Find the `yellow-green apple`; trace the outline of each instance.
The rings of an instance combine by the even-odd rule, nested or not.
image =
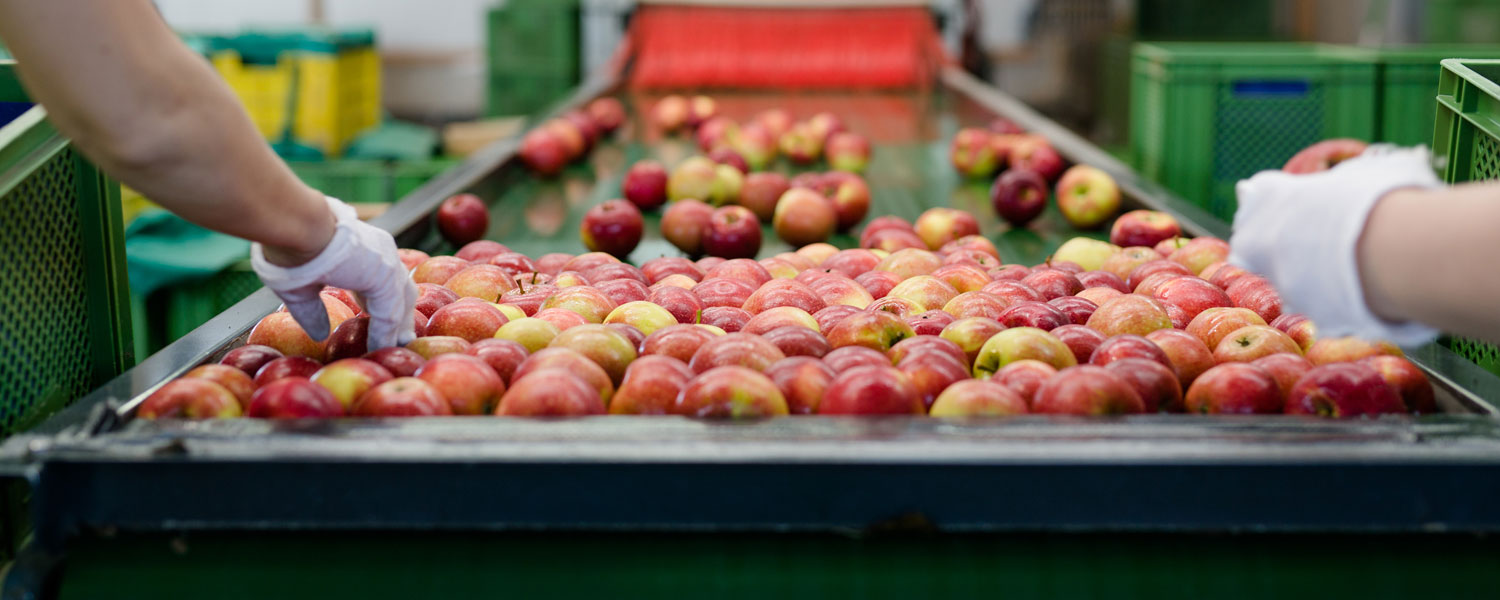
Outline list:
[[[407,248],[400,248],[398,251],[398,257],[409,272],[423,262],[430,258],[429,254],[419,250]]]
[[[974,215],[966,211],[945,207],[934,207],[923,212],[914,223],[914,230],[930,250],[937,250],[949,242],[965,236],[979,234],[979,225]]]
[[[935,336],[944,328],[954,320],[953,316],[940,310],[930,310],[923,312],[906,315],[903,319],[916,335],[920,336],[924,335]]]
[[[1183,399],[1183,389],[1173,369],[1158,362],[1146,358],[1126,357],[1111,362],[1104,367],[1119,377],[1132,387],[1141,398],[1148,413],[1163,412],[1181,413],[1185,410]]]
[[[1234,306],[1245,308],[1254,311],[1266,321],[1271,321],[1280,316],[1282,309],[1282,302],[1279,294],[1267,280],[1258,276],[1248,275],[1236,279],[1225,291],[1226,296],[1233,302]]]
[[[1112,298],[1124,295],[1120,291],[1111,287],[1089,287],[1077,293],[1076,296],[1094,303],[1097,307]]]
[[[807,356],[791,356],[770,366],[764,373],[777,385],[787,403],[789,414],[812,414],[816,413],[825,391],[835,376],[835,371],[820,360]]]
[[[258,387],[263,386],[272,381],[286,377],[309,377],[321,367],[320,363],[316,360],[300,356],[285,356],[269,361],[258,370],[253,380],[254,385]]]
[[[952,384],[970,378],[967,364],[946,354],[935,352],[930,352],[906,357],[897,365],[897,369],[907,375],[922,401],[924,409],[931,406],[936,397]]]
[[[706,157],[696,156],[686,160],[673,169],[668,178],[667,189],[668,200],[675,201],[690,199],[710,201],[717,175],[717,164]]]
[[[476,240],[463,245],[454,253],[455,257],[468,261],[473,264],[480,264],[485,263],[494,256],[504,253],[510,252],[509,248],[502,244],[491,240]]]
[[[1262,368],[1273,377],[1283,397],[1287,396],[1294,385],[1313,365],[1303,357],[1294,353],[1275,353],[1249,362],[1253,365]]]
[[[808,356],[816,358],[820,358],[830,351],[831,347],[823,336],[816,331],[799,325],[789,325],[772,329],[762,334],[762,338],[778,348],[786,356]]]
[[[464,301],[446,305],[434,312],[428,324],[426,333],[430,336],[451,336],[458,337],[470,342],[493,337],[496,331],[508,321],[502,312],[487,302],[470,302]]]
[[[492,338],[513,342],[517,344],[529,353],[547,347],[560,332],[559,328],[547,321],[534,317],[524,317],[506,323],[496,330]],[[486,340],[478,340],[476,344]]]
[[[1000,331],[985,342],[973,363],[973,373],[976,378],[988,378],[1000,369],[1012,362],[1025,359],[1036,359],[1060,369],[1076,365],[1077,361],[1071,349],[1055,336],[1041,329],[1030,327],[1017,327]]]
[[[677,318],[661,306],[647,301],[635,301],[619,305],[606,316],[604,323],[624,323],[630,325],[638,330],[643,334],[648,335],[662,328],[678,323]]]
[[[996,321],[1009,305],[1007,301],[987,292],[979,291],[960,293],[942,307],[942,311],[951,315],[956,319],[963,319],[973,317],[981,317]]]
[[[879,415],[924,414],[926,410],[918,390],[908,375],[897,369],[889,366],[858,366],[839,372],[828,386],[823,399],[818,408],[819,414],[845,415]]]
[[[1074,237],[1063,243],[1051,256],[1051,262],[1072,262],[1081,267],[1083,271],[1099,270],[1108,259],[1122,249],[1105,241],[1084,237]]]
[[[518,378],[501,398],[494,411],[497,416],[536,417],[576,416],[604,414],[605,406],[596,390],[587,382],[564,368],[551,367],[538,369]]]
[[[1126,280],[1126,286],[1132,290],[1136,290],[1149,277],[1162,273],[1183,276],[1189,276],[1194,275],[1188,268],[1172,261],[1164,260],[1153,260],[1143,263],[1131,270]]]
[[[585,109],[599,127],[602,133],[610,133],[622,125],[626,117],[624,105],[618,100],[612,97],[601,97],[590,102]]]
[[[1175,371],[1175,367],[1163,350],[1153,342],[1143,336],[1131,334],[1123,334],[1106,338],[1096,349],[1092,354],[1089,362],[1097,366],[1105,366],[1117,360],[1125,358],[1144,358],[1158,363]]]
[[[1188,388],[1185,398],[1186,412],[1209,414],[1274,414],[1283,412],[1283,397],[1274,377],[1264,369],[1249,363],[1225,363],[1213,367],[1202,373]]]
[[[1032,359],[1024,359],[1010,363],[998,371],[988,380],[1003,385],[1014,392],[1030,407],[1034,400],[1036,392],[1043,384],[1057,373],[1058,369],[1047,363]]]
[[[1146,334],[1146,338],[1156,344],[1167,356],[1178,375],[1180,383],[1185,387],[1189,386],[1197,377],[1216,364],[1211,351],[1197,336],[1182,330],[1172,329],[1163,329]]]
[[[1063,171],[1064,163],[1063,159],[1044,137],[1033,135],[1022,135],[1015,139],[1011,146],[1007,156],[1012,169],[1031,170],[1041,175],[1049,181],[1056,180]]]
[[[439,391],[426,382],[415,377],[402,377],[389,380],[372,388],[359,397],[352,407],[350,414],[357,416],[370,417],[445,416],[453,414],[448,402]]]
[[[268,346],[255,344],[248,344],[229,351],[218,363],[236,368],[253,377],[265,364],[283,356],[280,352]]]
[[[524,360],[529,356],[530,352],[526,347],[514,341],[505,339],[488,339],[473,343],[465,353],[479,359],[484,362],[499,375],[502,381],[507,384],[511,382],[515,371]]]
[[[696,323],[699,314],[703,308],[703,304],[696,294],[684,288],[668,286],[653,290],[648,298],[648,302],[658,305],[674,317],[676,323]]]
[[[1047,180],[1032,170],[1012,168],[1001,174],[995,181],[990,189],[990,201],[997,215],[1014,227],[1023,227],[1042,214],[1046,206],[1049,195]]]
[[[794,124],[779,137],[779,148],[781,153],[794,163],[799,164],[809,164],[818,159],[823,149],[822,140],[807,122],[800,122]]]
[[[677,397],[694,375],[683,361],[664,355],[649,355],[632,362],[620,387],[610,402],[609,414],[669,414]]]
[[[760,335],[777,328],[791,326],[802,327],[815,332],[819,332],[818,324],[815,318],[807,311],[795,306],[780,306],[767,309],[757,313],[741,327],[741,332],[751,334]]]
[[[256,390],[244,410],[245,415],[254,418],[285,419],[308,418],[333,418],[343,416],[346,412],[346,405],[342,403],[326,388],[302,377],[288,377],[270,383]]]
[[[1150,247],[1164,240],[1175,238],[1181,234],[1181,227],[1175,218],[1164,212],[1148,210],[1132,210],[1121,215],[1115,221],[1110,230],[1110,242],[1123,247],[1137,246]]]
[[[1145,335],[1155,330],[1172,328],[1173,324],[1164,306],[1154,299],[1134,294],[1125,294],[1106,301],[1098,307],[1090,317],[1086,325],[1108,336],[1127,334]]]
[[[1316,366],[1340,362],[1353,362],[1373,356],[1384,355],[1404,357],[1404,353],[1395,345],[1386,341],[1377,341],[1373,342],[1353,337],[1342,337],[1320,339],[1313,343],[1305,355],[1312,364]]]
[[[1068,324],[1049,330],[1052,334],[1064,343],[1071,351],[1077,363],[1082,364],[1088,364],[1096,349],[1107,339],[1102,333],[1079,324]]]
[[[971,292],[980,290],[992,280],[985,270],[976,265],[960,264],[946,264],[946,257],[945,264],[932,273],[932,277],[936,277],[950,285],[958,292]],[[987,254],[979,253],[980,256],[988,257]]]
[[[675,358],[685,363],[689,361],[702,345],[715,338],[715,334],[697,325],[681,324],[666,327],[656,331],[646,337],[640,347],[639,354],[643,356],[659,354]]]
[[[1265,321],[1249,309],[1237,308],[1220,307],[1206,309],[1193,318],[1184,330],[1195,336],[1210,348],[1216,348],[1223,339],[1236,330],[1249,325],[1266,325]]]
[[[1071,323],[1070,317],[1057,308],[1044,302],[1022,301],[1008,307],[996,318],[999,322],[1009,328],[1035,328],[1048,331]]]
[[[753,314],[777,307],[787,306],[799,308],[810,314],[826,308],[826,303],[813,289],[806,285],[791,279],[775,279],[762,285],[748,296],[740,307]]]
[[[762,418],[789,414],[789,409],[786,400],[777,385],[760,371],[738,366],[720,366],[700,373],[684,387],[674,403],[672,413],[699,418],[736,419],[745,418]]]
[[[1188,276],[1181,276],[1164,281],[1155,288],[1154,296],[1164,304],[1176,306],[1184,312],[1186,319],[1190,321],[1205,310],[1217,307],[1229,307],[1234,306],[1228,295],[1215,285],[1196,277]]]
[[[1408,411],[1420,414],[1431,414],[1438,411],[1433,388],[1428,378],[1422,370],[1410,361],[1402,357],[1385,355],[1366,357],[1357,362],[1373,369],[1396,391]]]
[[[439,355],[449,353],[465,353],[470,347],[472,343],[461,337],[446,335],[430,335],[417,338],[404,346],[420,355],[428,361]]]
[[[717,164],[714,171],[715,176],[707,199],[711,205],[719,206],[738,201],[742,191],[744,180],[743,172],[734,166],[726,164]]]
[[[868,139],[856,133],[848,132],[838,132],[831,135],[826,142],[824,152],[830,167],[838,171],[855,172],[863,172],[869,161],[871,148]]]
[[[886,354],[863,346],[847,346],[840,348],[835,348],[822,358],[823,362],[836,372],[840,373],[859,366],[891,366],[891,362]]]
[[[1206,236],[1192,239],[1170,254],[1168,259],[1187,267],[1192,274],[1197,274],[1213,263],[1227,260],[1229,253],[1229,245],[1221,239]]]
[[[1072,295],[1058,297],[1048,301],[1047,303],[1060,311],[1068,318],[1070,323],[1078,325],[1085,325],[1088,319],[1097,308],[1097,304],[1087,299]]]
[[[486,361],[474,356],[453,353],[439,356],[428,361],[418,370],[416,377],[426,382],[441,394],[448,404],[452,415],[479,415],[489,413],[505,390],[504,380]]]
[[[991,176],[1000,166],[1003,160],[991,139],[992,134],[983,128],[963,128],[957,132],[950,146],[950,160],[958,173],[966,177],[979,178]]]
[[[1112,255],[1103,262],[1098,270],[1111,274],[1121,280],[1122,284],[1127,281],[1133,271],[1138,267],[1150,262],[1163,260],[1162,256],[1151,248],[1137,246],[1135,247],[1127,247]],[[1122,292],[1129,292],[1130,288],[1121,289]]]
[[[1026,301],[1041,302],[1045,301],[1042,295],[1036,290],[1028,285],[1012,280],[997,279],[981,288],[981,292],[991,294],[1006,302],[1007,306]]]
[[[785,358],[785,354],[776,346],[760,336],[741,332],[737,332],[715,337],[702,345],[688,363],[695,373],[702,373],[712,368],[731,365],[745,367],[761,371],[773,363]]]
[[[833,326],[843,319],[851,315],[863,312],[860,308],[845,304],[831,304],[826,308],[813,314],[818,323],[820,332],[826,332],[831,330]]]
[[[1290,337],[1275,328],[1264,325],[1248,325],[1227,334],[1214,348],[1214,356],[1217,363],[1234,362],[1249,362],[1262,357],[1281,352],[1300,354],[1302,350]]]
[[[807,285],[824,300],[825,307],[838,304],[846,305],[862,309],[866,307],[875,300],[870,292],[854,280],[837,273],[829,273],[812,281]]]
[[[547,348],[569,349],[591,360],[605,370],[615,385],[619,384],[629,363],[637,357],[636,347],[625,336],[605,325],[588,324],[574,327],[560,333],[553,339]]]
[[[1087,165],[1075,165],[1066,171],[1058,181],[1056,192],[1057,204],[1065,220],[1073,226],[1082,229],[1096,228],[1114,216],[1120,205],[1120,193],[1112,177],[1100,169]]]
[[[1337,418],[1347,418],[1405,412],[1406,408],[1396,390],[1380,373],[1366,364],[1352,362],[1319,365],[1311,369],[1298,380],[1286,398],[1285,414],[1313,415]]]
[[[874,301],[883,298],[901,281],[901,276],[889,271],[869,271],[855,277],[855,281],[865,288]]]
[[[652,108],[652,118],[657,127],[666,132],[671,132],[681,128],[687,123],[689,109],[687,99],[678,95],[668,95],[657,101]]]
[[[229,418],[241,416],[243,407],[232,391],[210,379],[199,377],[187,377],[171,381],[154,392],[137,408],[136,415],[145,419],[172,418],[199,419],[212,418]]]
[[[821,194],[808,188],[796,187],[787,190],[776,203],[772,221],[774,230],[780,238],[794,247],[825,241],[831,236],[837,225],[837,213],[833,203]]]
[[[922,275],[929,275],[942,266],[941,258],[934,253],[926,250],[916,249],[902,249],[891,254],[877,263],[873,270],[892,272],[903,280]]]
[[[1136,414],[1146,411],[1145,403],[1133,386],[1115,373],[1103,367],[1088,365],[1080,365],[1062,369],[1038,388],[1031,404],[1031,412],[1046,414],[1097,415]]]
[[[758,172],[747,175],[737,203],[751,210],[761,221],[772,221],[778,202],[789,189],[790,184],[784,174],[773,172]]]
[[[1292,156],[1282,168],[1286,173],[1305,174],[1326,171],[1342,161],[1358,156],[1366,150],[1367,144],[1361,140],[1348,138],[1337,138],[1318,142],[1305,148]]]
[[[350,408],[359,397],[375,386],[394,378],[393,374],[377,362],[361,358],[344,358],[328,363],[313,374],[310,380],[328,389],[346,410]]]
[[[826,333],[830,345],[836,348],[853,345],[867,347],[883,353],[899,341],[916,335],[911,327],[899,316],[883,311],[867,311],[845,317]]]
[[[1009,388],[992,380],[968,380],[956,382],[946,388],[933,402],[929,414],[935,417],[995,417],[1025,414],[1029,412],[1026,401],[1017,393]]]
[[[726,332],[738,332],[754,316],[740,308],[731,306],[712,306],[704,309],[700,315],[699,324],[712,326]]]
[[[483,237],[489,225],[489,217],[487,209],[483,201],[473,194],[461,193],[447,198],[441,203],[436,212],[436,221],[440,232],[452,245],[459,246]]]
[[[830,255],[821,262],[819,267],[837,272],[847,277],[856,278],[863,274],[872,271],[883,260],[868,249],[859,248],[842,250]]]
[[[709,254],[726,258],[753,258],[760,249],[761,241],[761,231],[757,217],[744,207],[731,205],[715,209],[710,217],[702,238],[702,251]]]
[[[714,211],[708,204],[696,198],[679,200],[668,205],[661,219],[661,232],[664,239],[689,256],[700,256],[703,252],[702,241]]]

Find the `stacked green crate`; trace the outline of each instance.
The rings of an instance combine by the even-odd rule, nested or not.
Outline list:
[[[1444,180],[1452,184],[1482,180],[1500,180],[1500,60],[1471,60],[1450,59],[1442,61],[1433,140],[1434,163],[1442,166]],[[1488,370],[1500,374],[1500,348],[1493,344],[1474,339],[1454,336],[1445,340],[1450,348]]]
[[[523,115],[536,113],[566,95],[580,80],[579,4],[574,0],[510,0],[501,7],[490,10],[487,16],[487,114],[491,116]]]
[[[1235,208],[1234,183],[1261,170],[1278,168],[1297,151],[1320,140],[1335,137],[1374,138],[1376,121],[1376,70],[1372,52],[1326,45],[1283,43],[1176,43],[1137,43],[1132,59],[1130,152],[1139,171],[1223,219],[1231,219]]]
[[[1383,48],[1379,50],[1378,90],[1379,96],[1377,140],[1405,145],[1427,144],[1433,140],[1433,118],[1442,60],[1449,58],[1500,58],[1500,44],[1490,45],[1430,45]]]

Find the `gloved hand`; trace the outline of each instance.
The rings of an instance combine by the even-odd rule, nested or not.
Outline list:
[[[327,285],[351,290],[360,296],[370,317],[368,344],[370,350],[406,343],[415,338],[413,312],[418,290],[398,256],[395,241],[389,233],[360,221],[352,207],[334,198],[327,198],[328,205],[336,218],[336,232],[328,244],[314,259],[295,267],[283,267],[267,262],[261,244],[251,244],[252,267],[262,281],[281,298],[296,321],[312,339],[321,341],[330,334],[328,314],[318,293]]]
[[[1429,342],[1438,332],[1417,322],[1391,323],[1374,315],[1365,300],[1357,260],[1357,245],[1370,212],[1384,194],[1402,188],[1431,188],[1443,185],[1433,173],[1429,152],[1425,147],[1403,148],[1377,144],[1358,156],[1321,173],[1296,175],[1267,170],[1237,184],[1238,208],[1234,219],[1230,262],[1269,279],[1278,289],[1289,312],[1302,312],[1314,321],[1321,335],[1385,339],[1405,347]]]

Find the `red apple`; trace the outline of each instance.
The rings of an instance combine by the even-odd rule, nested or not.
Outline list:
[[[272,381],[286,377],[309,377],[322,366],[318,361],[306,357],[296,356],[288,356],[271,360],[259,369],[254,377],[253,382],[256,387],[261,387]]]
[[[1002,159],[991,140],[991,132],[980,128],[965,128],[958,131],[950,145],[950,159],[956,171],[965,177],[978,178],[990,176],[1000,167]]]
[[[1220,342],[1231,333],[1243,327],[1253,325],[1265,325],[1265,321],[1249,309],[1220,307],[1206,309],[1192,319],[1184,330],[1199,339],[1210,348],[1217,348]]]
[[[616,304],[605,294],[594,288],[583,286],[576,286],[559,290],[540,305],[543,310],[554,308],[562,308],[576,313],[589,323],[602,323],[605,317],[615,308]],[[536,316],[541,317],[540,310]],[[429,332],[433,325],[429,324]]]
[[[659,354],[675,358],[685,363],[691,360],[700,347],[716,337],[712,332],[696,325],[681,324],[662,328],[647,336],[640,346],[639,354],[643,356]]]
[[[1283,397],[1287,396],[1294,385],[1313,365],[1302,356],[1292,353],[1277,353],[1262,357],[1250,362],[1254,366],[1262,368],[1273,377]]]
[[[722,306],[735,307],[742,307],[756,291],[757,284],[753,284],[740,279],[713,277],[707,277],[696,285],[691,291],[696,295],[705,308]]]
[[[873,271],[876,266],[880,264],[882,259],[867,248],[840,250],[826,259],[818,266],[822,268],[838,272],[847,277],[856,279],[865,273]]]
[[[832,182],[832,189],[823,192],[833,203],[838,217],[837,230],[842,232],[850,230],[864,218],[868,211],[871,199],[869,187],[861,177],[852,173],[834,172],[827,174],[825,179]]]
[[[898,284],[887,293],[887,299],[898,298],[911,301],[919,308],[919,312],[924,312],[928,310],[940,310],[950,301],[958,295],[958,291],[953,286],[942,280],[929,275],[917,275],[909,278]]]
[[[1127,287],[1131,290],[1137,290],[1144,281],[1154,275],[1163,274],[1168,274],[1182,276],[1189,276],[1194,275],[1188,268],[1168,260],[1152,260],[1141,264],[1132,270],[1126,280]]]
[[[955,383],[969,378],[969,370],[967,364],[949,355],[934,352],[908,356],[897,365],[897,369],[906,375],[916,389],[925,409],[930,407],[939,394]]]
[[[761,232],[757,218],[746,208],[739,206],[724,206],[714,210],[702,238],[702,250],[711,255],[729,258],[753,258],[760,249],[761,241]]]
[[[455,257],[474,263],[484,263],[494,256],[505,253],[510,252],[509,248],[498,242],[480,239],[465,244],[454,253]]]
[[[1010,305],[1007,301],[987,292],[979,291],[960,293],[943,306],[942,310],[956,319],[961,319],[971,317],[982,317],[990,319],[998,319]]]
[[[218,363],[234,367],[253,377],[266,364],[284,355],[275,349],[264,345],[248,344],[229,351]]]
[[[657,127],[667,132],[671,132],[681,128],[687,123],[688,119],[689,108],[687,99],[678,95],[667,95],[660,100],[652,107],[652,116]]]
[[[847,346],[840,348],[836,348],[822,357],[823,362],[836,372],[842,372],[860,366],[891,366],[891,362],[885,353],[861,346]]]
[[[690,256],[698,256],[704,252],[702,242],[714,212],[712,207],[697,199],[685,199],[671,203],[661,217],[661,230],[663,238]]]
[[[610,414],[669,414],[680,392],[695,375],[682,361],[663,355],[644,356],[632,362],[620,387],[610,402],[609,409]]]
[[[1021,280],[1021,283],[1039,292],[1044,300],[1048,300],[1076,294],[1084,289],[1083,285],[1073,274],[1063,271],[1051,269],[1044,269],[1035,271]]]
[[[574,327],[559,333],[547,347],[569,349],[591,360],[606,371],[616,386],[622,381],[626,368],[637,356],[636,345],[620,333],[605,325],[588,324]]]
[[[414,377],[402,377],[387,381],[376,386],[358,398],[350,413],[356,416],[379,417],[421,416],[443,416],[452,414],[448,403],[439,392],[426,382]]]
[[[1110,336],[1124,334],[1144,335],[1156,330],[1171,328],[1173,324],[1165,308],[1156,300],[1133,294],[1126,294],[1108,300],[1098,307],[1088,320],[1087,326]]]
[[[1146,407],[1144,401],[1131,384],[1106,368],[1088,365],[1081,365],[1060,370],[1037,389],[1031,407],[1032,412],[1049,414],[1100,415],[1145,413]]]
[[[1397,392],[1408,411],[1420,414],[1432,414],[1438,412],[1434,390],[1428,378],[1422,370],[1410,361],[1402,357],[1385,355],[1366,357],[1357,362],[1373,369]]]
[[[970,363],[970,359],[963,349],[955,342],[935,335],[925,334],[909,338],[896,344],[886,353],[891,363],[898,366],[908,359],[929,354],[940,354],[948,356],[957,362],[966,365]]]
[[[744,157],[734,150],[726,145],[721,145],[708,152],[708,158],[718,164],[732,167],[742,175],[749,173],[750,168]]]
[[[1034,171],[1024,169],[1012,168],[1001,174],[996,180],[990,190],[991,203],[998,216],[1014,227],[1023,227],[1041,215],[1046,206],[1049,195],[1046,178]]]
[[[1063,296],[1049,300],[1048,304],[1056,308],[1066,316],[1073,325],[1085,325],[1094,312],[1099,306],[1093,302],[1077,296]]]
[[[748,175],[741,189],[739,204],[747,208],[752,212],[762,221],[768,222],[772,220],[780,199],[789,191],[790,185],[786,176],[780,173],[772,172],[757,172]]]
[[[529,168],[544,177],[551,177],[560,172],[570,160],[570,149],[567,143],[559,134],[544,127],[538,127],[528,132],[522,139],[519,155],[523,163]]]
[[[1321,141],[1301,150],[1288,160],[1282,168],[1286,173],[1305,174],[1326,171],[1340,162],[1360,155],[1368,148],[1365,142],[1355,139],[1341,138]]]
[[[320,359],[324,356],[324,347],[322,343],[314,340],[301,328],[289,312],[275,312],[262,318],[252,329],[247,339],[246,344],[266,346],[272,348],[285,356],[299,356]],[[330,322],[330,328],[337,325]]]
[[[813,315],[818,324],[820,332],[826,332],[831,330],[833,326],[848,316],[862,312],[862,310],[856,307],[842,304],[832,304],[826,308],[815,313]]]
[[[1099,366],[1105,366],[1117,360],[1125,358],[1142,358],[1151,360],[1173,370],[1175,375],[1175,367],[1164,351],[1153,342],[1143,336],[1130,334],[1123,334],[1110,337],[1103,341],[1090,356],[1090,363]]]
[[[672,413],[701,418],[760,418],[788,414],[789,408],[785,398],[776,384],[758,370],[737,366],[720,366],[700,373],[683,388],[674,405]]]
[[[883,352],[902,340],[915,335],[914,331],[898,316],[880,311],[866,311],[846,317],[825,334],[831,346],[837,348],[853,345],[862,346]]]
[[[505,391],[504,379],[485,360],[466,354],[451,353],[438,356],[428,361],[418,370],[416,377],[426,382],[441,394],[449,405],[451,413],[457,415],[477,415],[488,414]]]
[[[1071,319],[1059,309],[1043,302],[1023,301],[1014,304],[1003,311],[997,319],[1003,325],[1010,328],[1024,327],[1035,328],[1048,331],[1071,323]]]
[[[1110,231],[1110,242],[1118,246],[1127,247],[1135,246],[1150,247],[1162,241],[1181,235],[1181,228],[1175,218],[1164,212],[1148,210],[1134,210],[1125,213],[1117,218]]]
[[[454,336],[472,342],[493,337],[496,331],[509,320],[498,309],[486,302],[455,302],[441,308],[434,312],[428,324],[427,333],[431,336]]]
[[[1033,404],[1036,392],[1043,384],[1057,374],[1058,370],[1050,364],[1038,360],[1024,359],[1013,362],[996,372],[990,381],[1003,385],[1017,394],[1025,403],[1029,407]]]
[[[1079,364],[1087,364],[1097,349],[1107,338],[1101,333],[1082,325],[1070,324],[1054,328],[1050,332],[1068,347]]]
[[[827,388],[823,399],[818,408],[819,414],[842,415],[875,415],[924,414],[926,411],[918,390],[906,374],[889,366],[858,366],[839,372]]]
[[[420,264],[430,258],[429,254],[419,250],[407,248],[400,248],[398,251],[398,257],[408,271],[413,269]]]
[[[630,254],[641,240],[644,224],[640,211],[630,202],[618,199],[607,201],[595,206],[585,213],[580,226],[580,236],[584,244],[589,250],[606,252],[622,259]]]
[[[803,309],[795,306],[778,306],[763,310],[757,313],[740,328],[742,332],[752,334],[761,335],[773,329],[790,326],[802,327],[815,332],[819,331],[816,319],[810,313]]]
[[[1062,158],[1046,139],[1039,136],[1025,135],[1015,140],[1008,154],[1008,158],[1012,170],[1020,169],[1034,171],[1049,181],[1056,179],[1063,172],[1064,162]]]
[[[1183,401],[1183,388],[1172,368],[1150,359],[1133,357],[1125,357],[1108,363],[1106,368],[1132,386],[1144,403],[1146,412],[1183,412],[1185,408]]]
[[[1154,343],[1166,354],[1184,387],[1191,385],[1196,378],[1216,364],[1211,350],[1196,336],[1182,330],[1164,329],[1147,333],[1146,338]]]
[[[605,407],[596,389],[587,382],[565,368],[551,367],[536,369],[517,379],[501,398],[493,413],[500,416],[533,417],[546,417],[592,415],[604,414]]]
[[[746,333],[726,333],[725,335],[717,336],[703,344],[688,363],[695,373],[702,373],[712,368],[730,365],[740,366],[762,371],[771,364],[785,358],[785,354],[773,344],[760,336]]]
[[[884,298],[901,280],[900,276],[888,271],[869,271],[855,277],[855,281],[865,288],[874,300]]]
[[[885,271],[890,271],[903,280],[922,275],[929,275],[942,267],[942,259],[932,252],[920,249],[902,249],[892,253],[883,259],[875,266],[874,270]]]
[[[511,275],[502,268],[486,264],[476,264],[456,273],[445,282],[443,286],[450,289],[461,298],[477,298],[490,302],[496,302],[505,292],[515,289],[515,283]]]
[[[220,364],[207,364],[198,366],[184,374],[182,378],[193,378],[206,380],[218,384],[233,395],[241,408],[247,407],[256,386],[250,375],[237,368]]]
[[[1222,240],[1211,237],[1198,237],[1187,242],[1168,256],[1169,260],[1179,263],[1188,268],[1191,273],[1196,275],[1210,265],[1216,262],[1227,260],[1229,252],[1229,245]]]
[[[809,124],[803,122],[794,124],[779,137],[779,147],[782,154],[795,164],[808,164],[818,159],[822,152],[823,146],[823,138],[817,134]]]
[[[469,243],[483,237],[489,226],[489,215],[484,202],[476,195],[464,193],[452,196],[442,202],[437,210],[436,217],[439,230],[450,243],[457,246]]]
[[[1385,355],[1404,357],[1404,353],[1395,345],[1385,341],[1372,342],[1352,337],[1320,339],[1314,342],[1305,355],[1312,364],[1316,366],[1341,362],[1355,362],[1372,356]]]
[[[590,102],[584,109],[604,133],[612,132],[624,122],[626,116],[623,104],[618,100],[612,97],[601,97]]]
[[[699,324],[715,327],[727,333],[739,332],[743,327],[752,318],[751,314],[741,308],[730,306],[712,306],[704,309],[700,316]]]
[[[440,308],[457,300],[459,296],[451,290],[434,283],[418,283],[419,295],[415,306],[415,310],[430,318],[433,312]]]
[[[818,359],[807,356],[791,356],[770,366],[764,373],[777,385],[787,403],[790,414],[811,414],[816,413],[825,391],[836,375],[835,371]]]
[[[865,310],[873,312],[883,312],[892,314],[902,318],[903,322],[908,316],[914,316],[923,312],[923,307],[910,300],[902,298],[888,297],[874,301]]]
[[[615,386],[608,372],[597,363],[581,354],[568,348],[554,347],[540,350],[527,357],[512,375],[512,389],[529,374],[535,371],[556,368],[562,369],[586,383],[597,392],[598,396],[607,404],[615,391]]]
[[[1183,310],[1185,318],[1190,321],[1205,310],[1217,307],[1231,307],[1232,303],[1227,295],[1215,285],[1196,277],[1188,276],[1180,276],[1161,283],[1154,291],[1154,296],[1165,304],[1175,306]]]
[[[1185,407],[1188,412],[1196,413],[1233,414],[1273,414],[1282,412],[1283,404],[1282,395],[1274,378],[1262,368],[1246,363],[1225,363],[1209,369],[1200,375],[1189,387],[1185,397]]]
[[[1222,289],[1226,289],[1236,280],[1251,273],[1245,269],[1221,261],[1208,265],[1199,275],[1206,280]]]
[[[333,418],[343,416],[346,411],[346,405],[341,403],[328,389],[303,377],[287,377],[272,382],[256,390],[246,407],[245,415],[254,418],[286,419],[307,418]]]
[[[1311,369],[1298,380],[1287,397],[1285,408],[1286,414],[1301,414],[1340,418],[1346,418],[1405,412],[1406,408],[1396,390],[1374,368],[1360,363],[1337,363],[1317,366]]]
[[[819,193],[806,188],[798,187],[787,190],[777,202],[772,220],[774,230],[780,238],[794,247],[825,241],[833,234],[838,222],[838,218],[835,206],[830,200]]]
[[[825,338],[817,331],[800,326],[783,326],[765,332],[761,337],[766,341],[777,347],[786,356],[808,356],[816,358],[820,358],[832,350]]]
[[[1188,274],[1185,267],[1167,261],[1158,253],[1150,248],[1142,247],[1126,247],[1108,257],[1101,265],[1099,271],[1109,274],[1121,281],[1120,285],[1115,288],[1123,292],[1130,292],[1134,286],[1129,285],[1128,281],[1132,273],[1140,266],[1161,260],[1162,265],[1155,268],[1172,268],[1164,265],[1172,265],[1176,267],[1174,270],[1183,274]],[[1142,273],[1142,278],[1150,273]]]
[[[400,347],[387,347],[367,353],[362,358],[372,361],[383,367],[395,377],[405,377],[412,376],[427,361],[424,357],[411,349]]]
[[[1300,348],[1290,337],[1276,329],[1265,325],[1248,325],[1227,334],[1214,348],[1214,356],[1217,363],[1234,362],[1249,362],[1265,356],[1283,352],[1300,354]]]
[[[1282,302],[1278,293],[1267,280],[1258,276],[1249,275],[1236,278],[1225,291],[1226,296],[1232,301],[1235,306],[1252,310],[1265,321],[1271,321],[1280,316],[1282,309]]]

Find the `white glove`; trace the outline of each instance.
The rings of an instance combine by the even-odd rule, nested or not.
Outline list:
[[[1355,158],[1340,163],[1326,172],[1299,175],[1267,170],[1237,184],[1238,208],[1234,220],[1230,262],[1269,279],[1279,292],[1288,311],[1304,313],[1317,325],[1320,335],[1389,340],[1401,346],[1414,346],[1431,340],[1438,332],[1415,322],[1390,323],[1373,314],[1365,300],[1356,258],[1357,246],[1369,213],[1377,201],[1387,193],[1402,188],[1434,188],[1442,185],[1433,172],[1429,152],[1425,147],[1405,148],[1377,144]]]
[[[413,312],[418,290],[398,256],[395,241],[389,233],[360,221],[352,207],[330,196],[326,201],[336,218],[336,231],[328,245],[311,261],[295,267],[281,267],[266,261],[261,244],[251,244],[252,267],[264,284],[281,298],[296,321],[311,338],[321,341],[330,334],[328,314],[318,293],[327,285],[347,289],[360,296],[370,317],[368,350],[403,344],[415,338]]]

